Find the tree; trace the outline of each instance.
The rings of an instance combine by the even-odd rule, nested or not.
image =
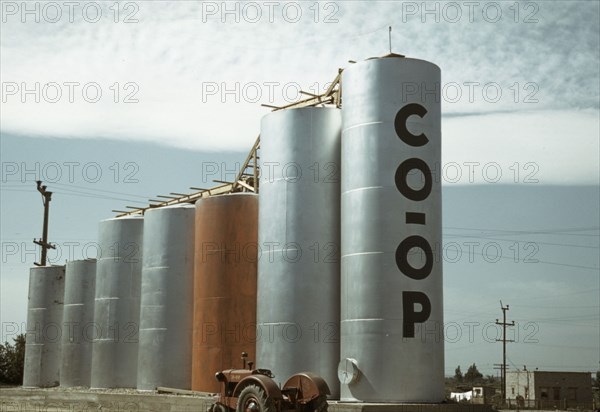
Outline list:
[[[460,366],[459,364],[455,370],[455,373],[454,378],[456,381],[457,382],[462,382],[463,380],[463,375],[460,368]]]
[[[21,385],[23,380],[23,374],[25,351],[25,334],[21,334],[14,338],[13,337],[14,346],[6,342],[2,346],[0,343],[0,382],[7,384]]]
[[[483,378],[483,376],[478,370],[475,363],[473,363],[468,369],[464,376],[464,380],[468,382],[473,382],[482,378]]]
[[[487,375],[485,380],[490,384],[492,384],[496,382],[496,377],[493,375]]]

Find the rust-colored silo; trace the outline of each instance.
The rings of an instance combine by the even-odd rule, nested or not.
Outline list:
[[[198,200],[196,204],[196,217],[193,334],[192,373],[192,390],[217,393],[220,389],[220,384],[215,378],[215,372],[234,367],[241,367],[240,353],[247,352],[250,360],[255,360],[256,328],[256,309],[258,240],[258,195],[245,193],[238,193],[212,197]]]

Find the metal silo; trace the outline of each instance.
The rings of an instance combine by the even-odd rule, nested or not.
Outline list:
[[[61,349],[61,341],[65,279],[65,266],[45,266],[30,268],[27,325],[23,382],[23,387],[50,387],[59,385]]]
[[[94,329],[91,388],[135,388],[137,376],[138,344],[142,251],[143,217],[124,217],[104,220],[99,223],[99,257],[97,263],[95,296]]]
[[[215,378],[215,372],[225,369],[242,367],[240,358],[241,352],[247,352],[251,361],[255,359],[256,327],[256,303],[258,195],[246,193],[236,193],[205,198],[196,201],[196,217],[193,336],[192,375],[192,389],[202,391],[215,393],[220,391],[220,383]]]
[[[145,212],[143,238],[143,261],[141,287],[141,298],[137,386],[138,390],[153,390],[158,386],[186,389],[190,389],[191,377],[192,323],[194,254],[194,229],[195,207],[191,205],[182,205],[151,210]]]
[[[341,360],[337,373],[342,384],[341,399],[377,402],[438,402],[444,399],[444,352],[443,341],[442,262],[434,258],[433,250],[441,248],[441,191],[440,176],[441,146],[440,68],[426,61],[391,55],[354,64],[343,72],[342,192],[341,222],[342,240],[341,275]]]
[[[259,244],[262,251],[258,267],[258,288],[257,321],[260,335],[257,341],[257,361],[259,366],[272,369],[277,382],[283,383],[294,373],[310,371],[321,375],[329,385],[333,399],[339,396],[339,384],[336,373],[339,356],[340,283],[339,255],[340,219],[340,148],[341,114],[339,109],[307,107],[274,112],[263,117],[261,125],[261,167],[259,225]]]
[[[92,348],[92,341],[94,334],[94,312],[96,261],[92,259],[71,261],[66,264],[65,280],[64,308],[62,321],[63,325],[60,377],[60,385],[66,387],[84,386],[89,387],[91,378]]]

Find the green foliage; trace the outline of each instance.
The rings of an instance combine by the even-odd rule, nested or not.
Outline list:
[[[0,344],[0,383],[15,385],[21,385],[23,380],[23,374],[25,351],[25,335],[21,334],[14,338],[13,337],[14,345],[12,345],[7,342]]]
[[[493,384],[497,382],[499,380],[493,375],[487,375],[485,379],[485,381],[489,384]]]
[[[488,386],[499,391],[501,382],[499,378],[492,375],[483,376],[477,369],[477,365],[473,364],[468,368],[468,372],[464,375],[459,364],[455,370],[455,376],[445,378],[445,384],[446,398],[449,399],[451,392],[466,390],[474,386],[481,385]]]
[[[468,369],[464,376],[464,380],[467,382],[475,382],[480,380],[484,377],[483,376],[478,370],[475,363],[473,363]]]
[[[455,370],[455,373],[454,378],[457,383],[459,383],[463,382],[463,375],[459,364]]]

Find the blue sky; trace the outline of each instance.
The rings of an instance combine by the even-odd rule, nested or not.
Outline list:
[[[25,322],[27,271],[35,258],[21,244],[40,236],[42,206],[34,185],[36,171],[56,194],[52,204],[51,239],[58,243],[79,242],[72,257],[80,259],[84,243],[96,240],[98,220],[112,216],[112,211],[162,193],[179,192],[223,178],[244,158],[259,132],[260,118],[269,111],[259,104],[284,104],[298,98],[298,88],[311,92],[322,90],[349,61],[388,53],[388,26],[392,25],[392,51],[435,62],[442,70],[444,213],[444,241],[446,246],[456,239],[464,253],[455,263],[450,256],[445,264],[446,321],[485,323],[500,316],[499,299],[511,305],[509,316],[527,322],[537,321],[539,343],[514,345],[513,363],[570,370],[596,370],[600,365],[600,334],[599,213],[600,7],[598,2],[475,2],[472,9],[463,2],[278,2],[227,3],[215,2],[88,2],[54,8],[28,1],[29,13],[25,13],[21,2],[2,1],[0,73],[2,84],[1,120],[2,202],[0,235],[3,243],[0,301],[2,326]],[[476,361],[489,374],[500,360],[498,345],[488,343],[480,339],[446,344],[447,372]],[[494,264],[483,258],[468,260],[469,241],[500,243],[504,257]],[[523,263],[523,253],[534,253],[539,262]],[[508,257],[519,248],[519,263]]]

